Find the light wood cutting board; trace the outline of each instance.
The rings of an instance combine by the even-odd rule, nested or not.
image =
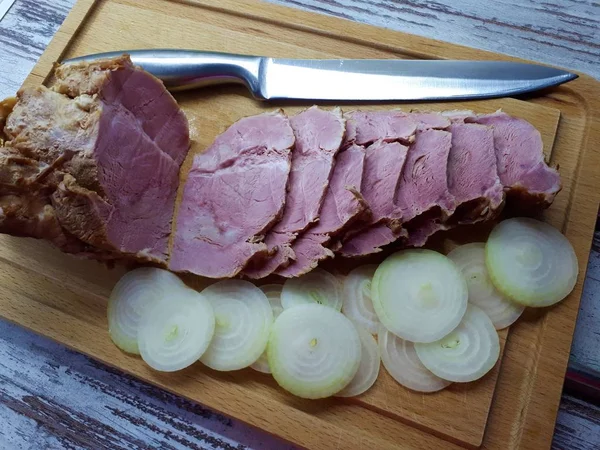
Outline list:
[[[419,105],[428,109],[473,109],[481,113],[501,109],[531,121],[542,133],[546,154],[553,164],[559,164],[564,188],[544,217],[563,231],[576,248],[582,271],[581,279],[571,296],[556,307],[541,311],[530,311],[508,332],[501,333],[505,354],[491,373],[473,384],[455,385],[440,393],[423,395],[398,386],[384,370],[371,391],[357,399],[306,401],[292,397],[278,388],[270,377],[248,370],[221,374],[198,365],[172,375],[152,372],[137,358],[123,354],[109,340],[106,322],[106,298],[123,269],[109,270],[93,262],[76,260],[39,241],[0,236],[0,315],[145,380],[309,448],[413,449],[475,447],[483,444],[487,448],[545,448],[550,444],[581,292],[599,198],[597,169],[600,158],[595,150],[600,143],[598,83],[585,76],[567,85],[529,98]],[[69,57],[109,50],[158,47],[178,47],[282,57],[337,58],[510,59],[506,57],[254,1],[189,1],[79,0],[25,83],[31,85],[50,82],[53,62]],[[207,147],[217,134],[241,117],[282,106],[292,113],[310,104],[264,104],[254,101],[241,86],[200,90],[176,96],[191,122],[193,142],[191,156]],[[486,228],[452,235],[454,240],[473,240],[477,232],[486,233]],[[188,282],[199,288],[207,281],[189,277]],[[413,107],[405,104],[369,108]],[[342,105],[345,110],[357,105]]]

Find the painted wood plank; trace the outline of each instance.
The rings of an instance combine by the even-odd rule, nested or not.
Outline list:
[[[0,448],[108,448],[112,449],[151,448],[171,449],[188,448],[192,449],[209,448],[226,450],[251,449],[291,449],[291,446],[196,404],[147,385],[46,339],[42,339],[15,325],[0,321],[0,422]],[[32,445],[33,438],[38,445]]]
[[[555,450],[597,450],[600,446],[600,407],[591,404],[571,396],[563,396],[557,422],[552,448]]]
[[[274,2],[418,35],[475,48],[483,49],[579,70],[600,78],[600,66],[596,63],[600,58],[600,3],[593,0],[498,0],[493,1],[465,0],[458,2],[453,0],[269,0]]]
[[[594,242],[590,255],[588,269],[584,288],[581,300],[578,318],[571,350],[570,368],[594,375],[600,379],[600,231],[596,231]]]
[[[1,20],[12,6],[14,4],[15,0],[0,0],[0,20]]]
[[[0,99],[13,95],[25,79],[45,49],[47,45],[76,0],[17,0],[16,2],[0,22]]]

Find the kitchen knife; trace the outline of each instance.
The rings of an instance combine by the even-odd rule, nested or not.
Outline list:
[[[125,53],[129,54],[133,62],[163,81],[168,90],[176,91],[226,83],[244,83],[256,99],[265,100],[290,99],[356,101],[378,100],[383,101],[408,101],[478,99],[517,95],[561,84],[577,78],[576,74],[540,65],[500,61],[403,60],[342,59],[338,60],[304,59],[287,59],[187,50],[165,49],[129,50],[96,54],[70,59],[66,63],[116,57]]]

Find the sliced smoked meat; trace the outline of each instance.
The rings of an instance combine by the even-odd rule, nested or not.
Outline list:
[[[318,220],[320,211],[334,166],[335,157],[339,150],[345,133],[345,122],[339,108],[329,111],[312,107],[292,117],[290,121],[296,140],[292,156],[292,165],[283,215],[280,221],[271,228],[266,236],[265,240],[270,252],[274,252],[271,257],[263,261],[254,261],[243,273],[250,278],[262,278],[289,264],[295,257],[291,245],[298,235]]]
[[[430,228],[434,227],[441,212],[434,203],[438,198],[446,203],[447,189],[446,175],[441,180],[443,170],[445,175],[449,149],[450,135],[447,131],[434,132],[433,128],[447,128],[450,124],[448,119],[437,113],[412,113],[404,116],[411,120],[417,130],[413,138],[414,141],[407,150],[401,165],[392,166],[390,162],[387,167],[395,181],[394,187],[390,190],[391,185],[384,190],[376,184],[372,184],[368,180],[376,180],[376,177],[364,177],[363,191],[367,192],[371,190],[378,195],[372,196],[365,194],[365,198],[373,211],[377,210],[382,212],[368,227],[361,230],[356,234],[345,239],[339,252],[344,256],[355,257],[379,252],[383,246],[390,244],[406,234],[404,222],[408,225],[415,225],[415,218],[425,213],[419,225]],[[411,195],[417,195],[412,204],[406,195],[409,191]],[[436,178],[425,181],[425,177],[430,176],[435,172]],[[382,206],[372,205],[373,201],[382,202]],[[442,136],[446,136],[447,144],[443,142]],[[446,196],[440,192],[443,186]],[[389,197],[381,197],[385,191]],[[437,167],[431,165],[437,160]],[[417,227],[413,226],[413,234]],[[432,144],[431,155],[429,149]],[[431,183],[438,183],[434,187]],[[423,227],[423,232],[428,232]]]
[[[345,146],[354,143],[358,145],[367,146],[377,141],[388,142],[395,142],[400,141],[404,143],[410,143],[414,134],[416,125],[414,121],[405,113],[401,111],[362,111],[358,110],[343,114],[347,121],[347,130],[345,138]]]
[[[27,178],[27,194],[18,194],[11,205],[7,185],[1,188],[4,216],[0,223],[0,231],[11,233],[6,224],[27,218],[33,221],[23,228],[32,230],[31,237],[49,239],[64,250],[83,253],[100,251],[103,255],[100,259],[121,258],[165,263],[175,200],[179,181],[179,167],[189,148],[188,124],[184,114],[159,80],[131,64],[129,58],[125,56],[91,64],[85,63],[57,67],[55,84],[51,90],[43,86],[24,89],[18,93],[18,100],[6,121],[4,132],[6,140],[5,145],[11,152],[29,160],[28,165],[38,165],[42,175]],[[151,119],[156,116],[167,117],[170,128],[174,133],[171,139],[162,139],[164,124]],[[69,243],[63,246],[65,235]],[[11,218],[5,213],[13,210]]]
[[[548,166],[544,160],[543,143],[539,131],[525,120],[511,116],[502,112],[497,112],[492,114],[467,117],[466,121],[493,127],[498,173],[502,184],[508,197],[507,203],[521,209],[527,209],[531,207],[546,207],[550,205],[561,188],[560,176],[557,170]]]
[[[411,147],[403,173],[398,188],[395,202],[400,211],[403,223],[408,233],[408,245],[415,246],[422,246],[427,239],[453,211],[455,207],[455,200],[448,190],[448,160],[451,147],[451,133],[444,130],[429,129],[418,132],[415,141]]]
[[[493,218],[500,212],[504,199],[504,192],[498,174],[494,144],[494,131],[492,127],[471,123],[457,123],[452,124],[449,129],[452,135],[452,145],[449,156],[448,165],[448,187],[456,202],[456,209],[449,220],[448,226],[452,226],[465,223],[473,223]]]
[[[319,221],[303,233],[293,242],[292,247],[296,258],[286,267],[275,272],[279,275],[289,277],[296,277],[308,272],[317,266],[321,260],[335,256],[329,246],[331,239],[341,233],[356,220],[367,217],[370,212],[368,206],[360,192],[362,182],[365,157],[365,149],[357,145],[353,145],[337,154],[334,170],[319,214]]]
[[[381,228],[380,225],[391,228],[391,234],[397,237],[401,234],[401,223],[394,204],[394,195],[398,187],[400,176],[406,160],[409,147],[398,142],[387,142],[377,141],[366,149],[365,171],[363,177],[363,183],[361,187],[361,192],[371,211],[370,221],[361,223],[359,229],[352,230],[342,242],[339,252],[345,256],[361,256],[375,252],[378,247],[372,247],[374,236],[365,237],[374,227]]]
[[[205,152],[196,156],[186,182],[176,221],[176,228],[169,268],[174,271],[180,271],[213,278],[232,277],[240,273],[252,258],[267,257],[268,249],[263,240],[265,232],[280,218],[285,204],[287,180],[290,172],[291,152],[295,139],[289,120],[281,111],[244,118],[235,123],[219,136]]]

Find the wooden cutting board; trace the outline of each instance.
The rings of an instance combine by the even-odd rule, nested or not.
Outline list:
[[[121,353],[109,340],[106,321],[106,297],[124,269],[109,270],[94,262],[76,260],[39,241],[0,236],[0,315],[128,373],[311,449],[473,448],[482,444],[487,448],[544,448],[550,446],[600,196],[597,169],[600,158],[595,150],[600,144],[600,87],[586,75],[567,85],[529,98],[419,105],[428,109],[473,109],[481,113],[501,109],[531,121],[542,133],[546,154],[553,164],[559,164],[564,187],[544,218],[565,233],[577,251],[581,269],[580,281],[568,299],[553,308],[529,312],[507,332],[500,333],[505,349],[501,360],[490,374],[475,383],[455,385],[439,393],[426,395],[414,393],[397,385],[383,369],[374,388],[360,398],[305,401],[282,392],[270,377],[250,370],[219,374],[198,364],[174,375],[154,373],[137,358]],[[64,58],[103,51],[155,47],[179,47],[280,57],[339,58],[507,59],[511,58],[363,25],[249,0],[192,1],[79,0],[25,83],[31,85],[50,82],[53,63]],[[176,97],[190,119],[193,139],[192,154],[205,149],[215,136],[240,117],[283,106],[291,113],[310,104],[266,104],[255,102],[242,87],[228,86],[181,94]],[[472,230],[452,235],[455,240],[473,240]],[[189,278],[194,287],[206,286],[206,280]],[[414,107],[414,105],[389,105],[368,108]],[[341,105],[348,110],[358,105]]]

